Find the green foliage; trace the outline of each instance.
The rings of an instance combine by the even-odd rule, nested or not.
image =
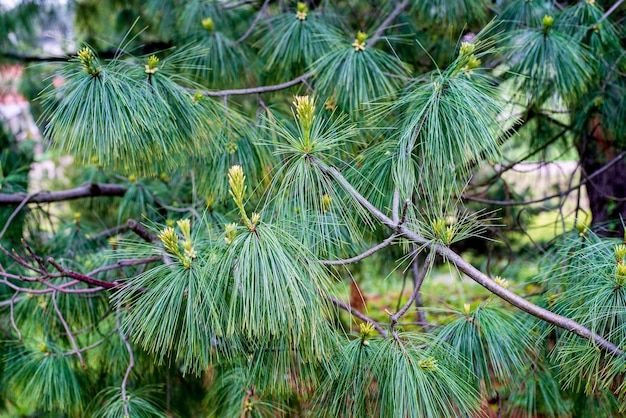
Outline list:
[[[23,400],[34,403],[37,408],[62,413],[76,414],[83,410],[83,403],[80,378],[76,372],[73,359],[65,355],[60,348],[49,343],[31,341],[26,348],[16,347],[5,359],[8,365],[4,374],[4,385],[12,388],[12,393],[8,395],[15,401]]]
[[[0,134],[0,329],[4,336],[0,348],[0,416],[14,416],[356,417],[470,417],[487,415],[564,417],[621,416],[626,412],[625,356],[617,351],[626,349],[626,248],[622,239],[607,238],[582,225],[583,190],[620,182],[590,171],[588,148],[602,150],[599,161],[610,161],[623,151],[626,95],[623,12],[602,1],[476,0],[293,2],[253,1],[82,1],[72,3],[77,49],[65,60],[28,69],[27,96],[38,90],[45,154],[36,147],[38,165],[32,170],[31,142],[17,142],[8,134]],[[38,22],[55,22],[37,2],[23,1],[16,9],[0,9],[0,56],[36,61]],[[542,196],[553,192],[534,180],[509,180],[525,160],[541,163],[576,155],[583,165],[580,185],[576,171],[543,206]],[[619,208],[624,197],[617,186],[608,205],[595,211]],[[539,230],[536,220],[560,212],[558,223]],[[51,181],[42,166],[61,161]],[[466,275],[483,286],[455,282]]]
[[[363,337],[349,342],[336,360],[338,372],[330,375],[328,381],[319,388],[320,399],[318,405],[326,411],[329,416],[376,416],[387,417],[422,416],[447,416],[451,413],[460,416],[470,416],[477,412],[478,406],[478,395],[467,379],[471,374],[451,347],[444,342],[433,343],[432,339],[424,335],[408,334],[400,336],[401,340],[370,340]]]

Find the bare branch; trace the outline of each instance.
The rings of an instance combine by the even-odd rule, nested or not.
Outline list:
[[[129,219],[126,224],[126,226],[141,238],[148,242],[155,242],[157,239],[157,237],[149,231],[142,225],[133,219]]]
[[[340,308],[347,311],[351,314],[364,321],[372,324],[377,331],[385,338],[387,338],[388,334],[377,322],[368,316],[346,304],[330,296],[327,296],[330,301],[335,305]]]
[[[128,406],[128,399],[126,389],[129,377],[131,372],[135,365],[134,354],[131,346],[127,337],[124,333],[121,328],[119,309],[116,313],[116,323],[118,331],[120,335],[129,354],[129,363],[127,368],[122,382],[120,388],[125,416],[130,417]]]
[[[11,214],[8,218],[3,228],[0,232],[0,239],[2,238],[8,229],[14,219],[21,210],[28,202],[32,198],[37,195],[35,194],[29,194],[22,200],[16,208]]]
[[[321,265],[338,266],[354,263],[362,260],[368,257],[386,247],[390,245],[397,236],[396,234],[392,234],[392,235],[377,245],[369,249],[358,255],[351,258],[338,260],[320,260]]]
[[[599,20],[596,24],[597,26],[601,23],[611,15],[625,0],[618,0],[609,8]]]
[[[157,257],[152,257],[140,259],[127,259],[119,260],[113,264],[100,267],[88,273],[86,276],[93,276],[99,273],[130,266],[147,264],[159,261],[163,258],[159,256]]]
[[[280,84],[249,88],[214,91],[199,92],[210,97],[220,97],[234,95],[242,95],[257,94],[282,90],[299,84],[312,77],[314,73],[310,72],[291,80]]]
[[[395,314],[390,317],[390,321],[392,333],[395,333],[395,327],[401,317],[406,313],[418,296],[423,281],[428,272],[429,272],[434,260],[435,252],[431,251],[427,257],[424,265],[421,272],[416,280],[416,284],[411,295],[408,300],[402,308]]]
[[[16,301],[17,295],[18,297],[19,293],[17,290],[12,297],[10,301],[10,318],[11,324],[13,328],[16,332],[18,336],[18,341],[22,343],[22,335],[16,323],[14,313],[14,306]]]
[[[265,1],[261,8],[257,14],[254,20],[246,32],[238,39],[237,39],[235,43],[238,44],[242,42],[249,37],[249,36],[260,21],[263,16],[264,16],[270,1],[271,0],[265,0]]]
[[[462,195],[462,199],[476,202],[503,206],[513,206],[526,205],[543,202],[557,198],[561,198],[578,189],[585,184],[609,169],[616,164],[626,156],[626,151],[623,151],[602,167],[583,179],[580,183],[565,190],[552,195],[536,199],[524,201],[504,201],[487,199],[466,195]]]
[[[57,299],[56,301],[57,292],[53,290],[52,296],[52,300],[54,307],[56,313],[64,328],[65,328],[66,334],[72,345],[73,349],[73,353],[77,355],[79,359],[82,368],[86,371],[86,366],[84,360],[69,326],[64,317],[58,306]]]
[[[47,262],[56,268],[63,276],[75,279],[92,285],[99,286],[107,289],[111,289],[120,286],[120,282],[112,282],[104,281],[97,279],[66,269],[62,266],[52,257],[48,257]]]
[[[409,4],[411,2],[408,0],[404,0],[400,3],[399,3],[368,40],[367,45],[371,47],[376,43],[383,33],[390,25],[402,12]]]
[[[4,193],[0,193],[0,205],[21,204],[26,198],[28,203],[46,203],[73,200],[88,197],[115,196],[123,196],[127,190],[126,186],[111,184],[88,183],[76,188],[62,191],[52,192],[39,192],[31,196],[25,193],[16,193],[10,194]]]

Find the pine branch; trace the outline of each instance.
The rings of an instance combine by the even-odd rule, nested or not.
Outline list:
[[[395,233],[389,237],[382,242],[358,255],[347,259],[335,260],[320,260],[321,265],[335,266],[339,266],[354,263],[362,260],[370,256],[391,244],[397,236]]]
[[[233,95],[244,95],[257,94],[282,90],[299,84],[312,77],[314,73],[309,72],[294,79],[280,84],[249,88],[214,91],[205,91],[200,93],[210,97],[221,97]]]
[[[360,319],[366,322],[371,323],[374,328],[386,339],[388,335],[387,331],[382,328],[379,323],[374,320],[356,309],[334,298],[335,297],[328,296],[328,299],[336,306],[346,311]]]
[[[623,351],[614,344],[593,332],[576,321],[552,312],[538,306],[498,284],[489,277],[477,269],[450,248],[428,240],[404,225],[400,225],[399,230],[403,236],[417,243],[434,250],[470,278],[491,292],[512,305],[542,320],[555,326],[566,330],[581,337],[592,341],[607,352],[616,355],[622,355]],[[392,230],[396,230],[397,225],[364,197],[348,182],[336,168],[327,166],[315,157],[311,156],[311,160],[318,166],[320,170],[341,185],[344,189],[348,193],[381,222]]]
[[[127,190],[127,186],[112,184],[92,183],[88,183],[76,188],[62,191],[52,192],[38,192],[31,195],[24,193],[16,193],[10,194],[4,193],[0,193],[0,206],[20,204],[27,198],[27,203],[47,203],[73,200],[88,197],[117,196],[123,196]]]
[[[10,318],[11,324],[18,336],[18,340],[21,344],[22,340],[22,335],[16,323],[15,319],[14,310],[14,306],[16,301],[17,295],[18,297],[19,293],[17,290],[12,297],[10,301]]]
[[[395,327],[399,320],[408,310],[418,297],[422,283],[430,269],[434,261],[435,253],[434,251],[431,251],[427,257],[424,265],[421,272],[417,278],[415,282],[414,288],[412,293],[408,300],[402,308],[395,314],[390,317],[390,325],[391,331],[395,338],[397,338],[395,331]]]
[[[376,43],[383,33],[389,26],[402,12],[411,2],[408,0],[404,0],[398,4],[390,14],[383,22],[370,38],[369,38],[367,42],[367,46],[372,46]]]
[[[116,314],[116,325],[121,338],[126,348],[129,355],[129,363],[125,373],[124,377],[120,386],[120,390],[123,403],[123,407],[125,416],[130,417],[129,409],[128,407],[129,399],[127,395],[126,388],[131,372],[135,365],[135,361],[133,351],[128,339],[127,335],[122,331],[119,316],[119,308]]]
[[[253,31],[260,21],[261,19],[264,15],[268,7],[270,0],[265,0],[260,10],[252,23],[246,32],[238,39],[237,39],[235,43],[238,44],[242,42],[249,37],[249,36]]]

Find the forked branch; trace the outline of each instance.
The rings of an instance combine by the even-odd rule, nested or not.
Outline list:
[[[571,319],[555,313],[536,305],[511,291],[499,285],[489,277],[477,269],[450,248],[437,242],[430,241],[404,225],[399,226],[372,204],[353,187],[336,168],[328,166],[312,156],[312,159],[323,173],[330,177],[343,187],[345,191],[353,197],[366,209],[382,223],[395,232],[396,228],[403,236],[436,252],[473,280],[494,294],[516,307],[546,322],[589,340],[609,353],[616,355],[622,355],[623,351],[614,344],[575,321]]]

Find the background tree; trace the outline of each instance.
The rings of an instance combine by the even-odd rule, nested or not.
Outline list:
[[[74,158],[55,182],[27,185],[31,147],[4,134],[0,139],[0,292],[3,413],[8,416],[487,416],[620,416],[625,413],[626,277],[624,223],[625,70],[624,1],[455,0],[306,2],[157,0],[128,2],[83,0],[53,7],[47,2],[19,2],[0,11],[2,55],[6,63],[27,63],[20,91],[32,101],[47,151],[35,159],[59,161],[68,154]],[[538,165],[571,158],[580,162],[556,192],[512,184],[510,175],[526,160]],[[75,32],[65,41],[69,57],[48,56],[39,51],[44,28]]]

